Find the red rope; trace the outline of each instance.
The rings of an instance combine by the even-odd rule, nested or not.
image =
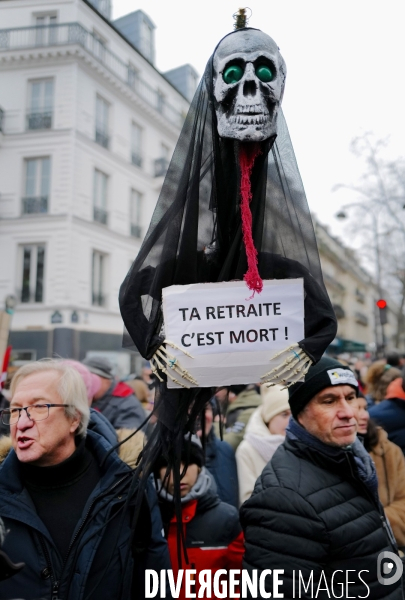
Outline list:
[[[241,173],[241,182],[240,187],[241,201],[240,206],[241,210],[242,230],[248,265],[248,269],[244,276],[244,279],[249,289],[253,291],[252,298],[256,292],[260,293],[263,288],[263,283],[258,270],[258,252],[254,245],[252,230],[252,214],[250,208],[250,203],[252,199],[251,183],[250,179],[256,157],[262,153],[259,144],[253,143],[240,144],[239,158]]]

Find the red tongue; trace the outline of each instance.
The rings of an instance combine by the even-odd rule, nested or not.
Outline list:
[[[252,233],[252,216],[250,208],[250,203],[252,199],[251,183],[250,178],[256,157],[261,154],[260,146],[256,143],[240,144],[239,158],[241,173],[241,186],[240,184],[241,201],[240,205],[241,209],[242,230],[248,265],[248,269],[244,276],[244,279],[249,289],[253,291],[252,298],[256,292],[260,293],[263,288],[263,282],[258,271],[258,252],[254,245]]]

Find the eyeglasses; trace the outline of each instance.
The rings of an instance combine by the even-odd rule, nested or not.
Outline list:
[[[25,410],[28,418],[33,421],[39,421],[47,419],[49,416],[49,407],[70,407],[73,405],[59,404],[38,404],[27,407],[4,409],[1,413],[1,419],[3,424],[8,425],[17,423],[21,415],[21,411]]]

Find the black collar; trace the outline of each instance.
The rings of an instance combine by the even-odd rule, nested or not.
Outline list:
[[[44,488],[54,488],[67,486],[78,480],[88,469],[93,458],[85,444],[85,439],[81,438],[77,443],[76,449],[71,456],[60,463],[56,465],[42,467],[26,463],[19,462],[19,466],[21,477],[27,487]]]

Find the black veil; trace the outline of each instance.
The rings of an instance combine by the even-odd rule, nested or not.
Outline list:
[[[239,141],[219,138],[213,95],[213,53],[208,62],[203,76],[192,102],[177,144],[147,233],[139,253],[120,289],[120,308],[127,332],[127,345],[133,344],[145,359],[150,359],[164,340],[162,305],[162,289],[172,285],[235,280],[242,280],[247,270],[246,250],[243,243],[240,213],[240,192]],[[316,240],[308,205],[285,120],[281,111],[278,115],[277,136],[261,143],[261,153],[255,161],[251,177],[252,199],[251,203],[253,240],[258,253],[258,268],[262,279],[304,278],[305,300],[305,339],[299,343],[313,361],[318,361],[336,333],[336,319],[324,286]],[[190,428],[210,395],[209,389],[169,390],[161,383],[156,406],[159,427],[148,460],[162,452],[176,457],[174,438],[180,440],[180,430]],[[227,34],[236,35],[250,27]]]
[[[247,260],[242,238],[240,211],[238,141],[218,138],[213,96],[213,54],[209,60],[191,105],[178,141],[147,233],[138,255],[121,287],[120,294],[120,306],[123,319],[131,340],[126,340],[127,345],[134,344],[144,358],[150,359],[163,340],[162,332],[162,289],[170,285],[222,281],[242,278],[247,269]],[[315,340],[311,339],[317,326],[306,323],[306,339],[300,344],[313,360],[318,360],[335,335],[336,325],[334,314],[324,286],[315,234],[305,193],[284,117],[280,109],[277,125],[277,136],[261,144],[262,154],[256,159],[251,179],[253,199],[251,203],[253,239],[259,254],[259,272],[263,279],[301,277],[307,278],[306,287],[313,288],[320,319],[325,321]],[[227,35],[235,35],[246,28]],[[306,312],[306,321],[310,315]]]

